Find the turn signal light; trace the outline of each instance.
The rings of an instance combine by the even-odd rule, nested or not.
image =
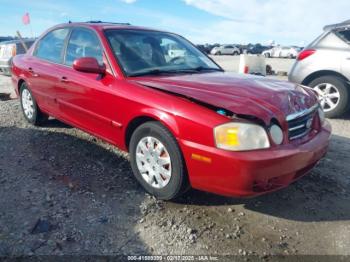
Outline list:
[[[217,133],[217,143],[222,144],[224,144],[228,146],[237,146],[239,145],[238,132],[238,128],[236,127],[231,127],[227,126],[229,127],[221,128]]]

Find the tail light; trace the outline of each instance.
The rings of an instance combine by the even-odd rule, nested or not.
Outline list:
[[[244,74],[248,74],[249,72],[249,67],[248,66],[244,66]]]
[[[302,51],[301,51],[298,56],[297,59],[299,61],[300,61],[312,55],[317,51],[313,49],[307,49]]]

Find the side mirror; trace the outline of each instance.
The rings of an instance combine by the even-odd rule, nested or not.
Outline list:
[[[106,72],[106,68],[105,65],[100,66],[96,58],[92,57],[83,57],[75,60],[74,60],[73,64],[73,68],[78,71],[83,72],[90,73],[103,74]]]

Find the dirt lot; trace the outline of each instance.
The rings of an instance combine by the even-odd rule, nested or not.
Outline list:
[[[21,255],[68,254],[72,255],[161,254],[217,255],[232,254],[244,257],[251,254],[271,260],[275,254],[350,255],[350,117],[331,121],[334,130],[328,154],[310,174],[282,191],[251,199],[238,199],[221,197],[193,190],[183,198],[175,202],[157,201],[145,193],[134,180],[126,154],[91,136],[52,119],[45,126],[38,128],[29,125],[24,120],[17,100],[0,101],[0,256]],[[0,77],[0,93],[7,91],[10,84],[9,78]]]

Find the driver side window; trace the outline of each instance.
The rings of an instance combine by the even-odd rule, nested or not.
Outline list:
[[[75,28],[73,30],[68,43],[64,63],[67,65],[71,66],[76,59],[83,57],[92,57],[96,58],[101,65],[103,62],[102,48],[101,48],[99,40],[94,32],[87,29],[81,28]]]

